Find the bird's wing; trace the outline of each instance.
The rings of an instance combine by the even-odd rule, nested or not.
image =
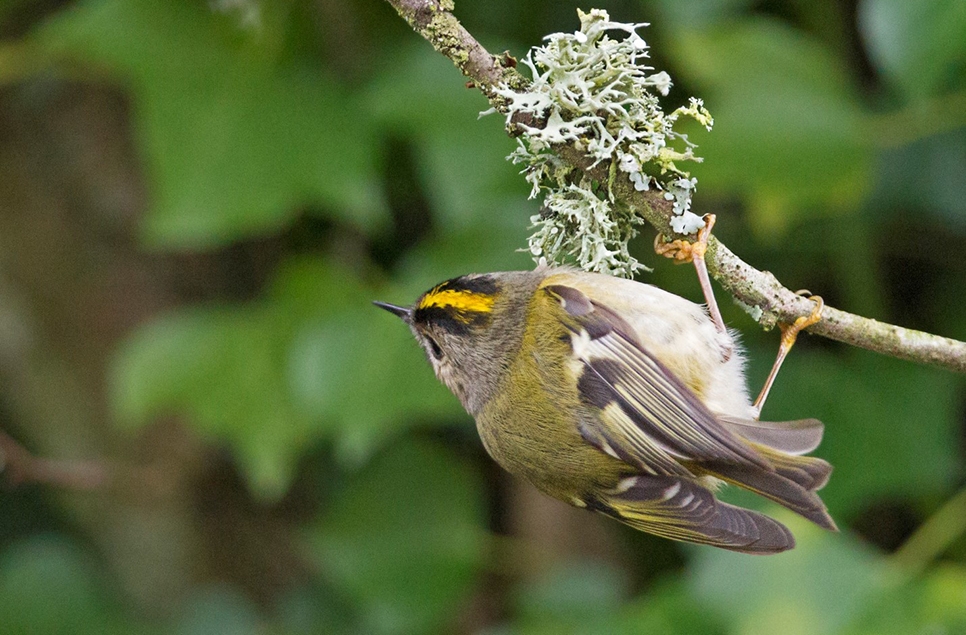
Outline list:
[[[582,400],[595,406],[601,415],[581,424],[581,432],[588,441],[650,474],[683,475],[690,473],[678,461],[754,465],[766,471],[773,471],[771,464],[749,444],[723,426],[691,390],[638,342],[633,329],[613,309],[591,300],[579,290],[565,285],[549,285],[543,288],[564,307],[560,318],[570,332],[575,356],[581,365],[578,388]]]
[[[735,418],[718,419],[692,391],[638,341],[634,331],[613,309],[591,300],[579,290],[563,285],[549,285],[543,289],[562,304],[561,321],[570,332],[575,358],[579,364],[578,391],[583,401],[594,406],[594,414],[579,421],[580,432],[588,442],[642,471],[630,487],[619,486],[601,499],[601,512],[610,513],[628,524],[661,536],[744,551],[771,552],[789,548],[788,531],[779,523],[755,513],[721,503],[695,476],[710,474],[764,495],[828,529],[836,528],[815,490],[824,485],[832,468],[819,458],[793,456],[780,451],[782,446],[799,451],[809,449],[821,434],[821,424],[813,420],[783,424],[759,424]]]
[[[709,545],[746,553],[776,553],[794,547],[794,538],[784,525],[760,513],[740,508],[718,501],[709,490],[689,479],[679,477],[642,475],[624,479],[615,491],[605,494],[587,505],[592,509],[611,516],[637,529],[671,539]]]

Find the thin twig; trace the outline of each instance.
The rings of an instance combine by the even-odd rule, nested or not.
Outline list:
[[[92,490],[102,487],[107,481],[107,471],[100,463],[92,461],[53,460],[34,456],[14,439],[0,430],[0,476],[3,476],[7,486],[13,488],[26,483],[34,483],[58,486],[78,490]]]
[[[526,88],[528,81],[514,70],[508,56],[499,57],[491,54],[452,16],[452,2],[435,0],[387,0],[408,23],[438,51],[450,59],[484,94],[497,111],[506,113],[506,102],[491,89],[503,82],[518,91]],[[927,333],[888,324],[842,311],[826,305],[822,320],[807,329],[811,333],[890,356],[966,373],[966,343]],[[742,304],[762,310],[759,322],[767,329],[780,322],[788,323],[811,313],[813,304],[780,284],[771,273],[758,270],[744,262],[712,235],[706,257],[709,271]],[[665,235],[670,235],[671,204],[655,191],[637,192],[626,178],[612,182],[613,194]],[[571,145],[562,145],[555,148],[561,158],[599,182],[607,182],[609,166],[604,163],[591,167],[592,160]]]
[[[930,563],[948,549],[955,541],[966,533],[966,488],[963,488],[945,503],[916,530],[890,558],[896,564],[911,577],[918,575],[927,568]]]

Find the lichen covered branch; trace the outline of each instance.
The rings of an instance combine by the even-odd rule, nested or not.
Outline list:
[[[807,329],[810,333],[897,358],[936,366],[966,374],[966,343],[956,340],[894,325],[842,311],[826,305],[820,321]],[[768,328],[779,322],[791,322],[798,317],[808,315],[813,308],[812,302],[782,286],[771,272],[758,270],[744,262],[723,244],[712,237],[706,257],[710,273],[718,280],[727,291],[744,304],[762,310],[762,315],[757,321]]]
[[[507,63],[508,57],[498,57],[491,54],[462,26],[452,13],[453,5],[452,0],[389,0],[390,3],[415,31],[430,43],[434,48],[452,61],[467,78],[471,79],[476,86],[481,89],[495,107],[502,109],[504,103],[493,91],[498,85],[522,86],[527,81]]]
[[[524,128],[547,127],[549,118],[531,117],[529,121],[521,121],[520,112],[514,112],[512,92],[525,93],[531,83],[514,70],[508,56],[498,57],[491,54],[452,16],[452,1],[422,0],[388,0],[404,19],[439,51],[453,61],[463,74],[479,87],[497,112],[508,115],[508,132],[518,135]],[[826,306],[822,320],[807,329],[811,333],[891,356],[966,373],[966,343],[865,318]],[[677,202],[667,189],[642,189],[634,178],[614,178],[617,159],[601,160],[580,139],[568,138],[549,144],[557,169],[572,172],[567,178],[607,185],[607,200],[654,226],[659,232],[669,235],[683,226],[674,219],[683,218]],[[760,324],[766,328],[811,314],[813,303],[781,285],[771,273],[760,271],[747,264],[712,236],[706,258],[711,275],[739,301],[753,310]],[[652,75],[652,83],[658,84],[661,78]],[[702,111],[695,108],[693,112],[702,117]]]

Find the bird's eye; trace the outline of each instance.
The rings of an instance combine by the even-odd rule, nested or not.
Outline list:
[[[440,360],[443,354],[441,349],[437,342],[431,337],[427,335],[425,336],[428,343],[429,343],[432,354],[435,359]]]

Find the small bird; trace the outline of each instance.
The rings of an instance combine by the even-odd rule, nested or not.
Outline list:
[[[751,554],[777,553],[795,546],[789,529],[766,515],[719,501],[714,494],[722,482],[735,484],[772,500],[827,529],[836,527],[816,492],[826,484],[832,468],[824,459],[802,456],[818,447],[824,428],[815,418],[786,422],[762,422],[757,419],[761,403],[751,402],[744,377],[744,361],[730,333],[709,316],[704,307],[650,285],[567,268],[540,266],[536,270],[466,275],[437,284],[408,307],[374,303],[406,321],[425,352],[438,378],[455,394],[475,421],[487,452],[506,470],[527,480],[544,493],[571,504],[610,516],[634,528],[670,539],[705,544]]]

